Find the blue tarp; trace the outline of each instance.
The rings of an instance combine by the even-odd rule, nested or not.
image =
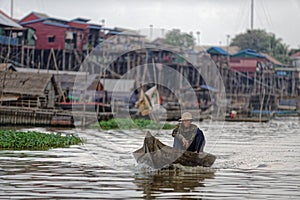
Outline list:
[[[216,47],[212,47],[208,49],[207,52],[208,53],[215,53],[226,56],[229,55],[227,51],[223,50],[222,48]]]
[[[265,58],[265,56],[256,52],[255,50],[249,49],[246,49],[242,50],[237,53],[231,56],[234,57],[252,57],[261,58]]]
[[[19,38],[13,38],[5,36],[0,35],[0,43],[2,44],[9,45],[13,45],[15,46],[19,44],[18,39]]]

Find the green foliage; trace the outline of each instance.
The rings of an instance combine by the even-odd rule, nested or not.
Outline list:
[[[69,135],[63,136],[59,133],[54,134],[54,133],[49,134],[32,131],[25,132],[8,130],[0,130],[0,149],[26,150],[47,150],[51,148],[56,148],[67,147],[71,145],[79,144],[83,143],[82,139],[73,135]]]
[[[155,122],[151,120],[143,119],[135,119],[133,120],[125,118],[121,118],[123,119],[112,119],[105,121],[100,121],[99,124],[101,128],[105,130],[116,129],[120,128],[128,130],[129,129],[172,129],[176,126],[175,125],[169,124],[160,124]],[[92,125],[91,127],[96,127],[96,125]]]
[[[165,43],[170,45],[187,48],[192,48],[195,44],[195,39],[192,34],[189,34],[181,32],[180,29],[174,29],[166,33],[165,39]]]
[[[275,34],[271,33],[267,33],[265,30],[261,30],[257,29],[255,30],[249,30],[245,33],[238,34],[238,35],[234,37],[230,45],[231,46],[237,46],[241,48],[242,49],[252,49],[258,51],[256,52],[261,52],[266,53],[274,57],[283,63],[288,63],[290,62],[288,54],[289,52],[289,46],[283,43],[281,38],[276,38]]]
[[[247,30],[247,32],[245,33],[240,34],[236,36],[233,39],[230,45],[233,46],[237,46],[241,48],[242,49],[247,49],[249,48],[257,51],[258,52],[267,52],[269,48],[269,44],[268,35],[264,30]]]
[[[295,49],[291,49],[289,52],[289,54],[290,56],[300,51],[300,45],[299,47]]]

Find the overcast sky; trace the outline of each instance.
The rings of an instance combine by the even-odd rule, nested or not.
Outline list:
[[[197,43],[199,41],[195,32],[200,31],[200,45],[227,45],[227,34],[231,38],[240,33],[244,32],[250,28],[250,16],[251,0],[151,0],[51,0],[13,0],[13,17],[19,19],[33,11],[45,13],[51,17],[59,18],[69,20],[79,17],[90,19],[93,22],[101,24],[101,20],[105,19],[105,26],[111,28],[116,27],[120,27],[136,29],[143,29],[153,25],[153,28],[160,29],[170,30],[174,28],[178,28],[185,32],[193,32]],[[259,28],[274,33],[278,38],[282,38],[283,42],[287,44],[292,48],[300,48],[300,0],[254,0],[254,28]],[[10,11],[11,0],[0,0],[0,9],[10,15]]]

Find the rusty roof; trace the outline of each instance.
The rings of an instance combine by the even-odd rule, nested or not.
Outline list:
[[[0,72],[0,92],[11,94],[23,94],[32,95],[43,96],[48,85],[52,78],[53,78],[54,81],[53,75],[49,74],[24,73],[18,72]]]

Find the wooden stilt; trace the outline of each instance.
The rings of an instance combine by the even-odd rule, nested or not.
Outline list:
[[[65,71],[66,70],[65,65],[66,64],[65,61],[65,48],[63,51],[63,56],[62,60],[63,58],[62,63],[62,70]]]

